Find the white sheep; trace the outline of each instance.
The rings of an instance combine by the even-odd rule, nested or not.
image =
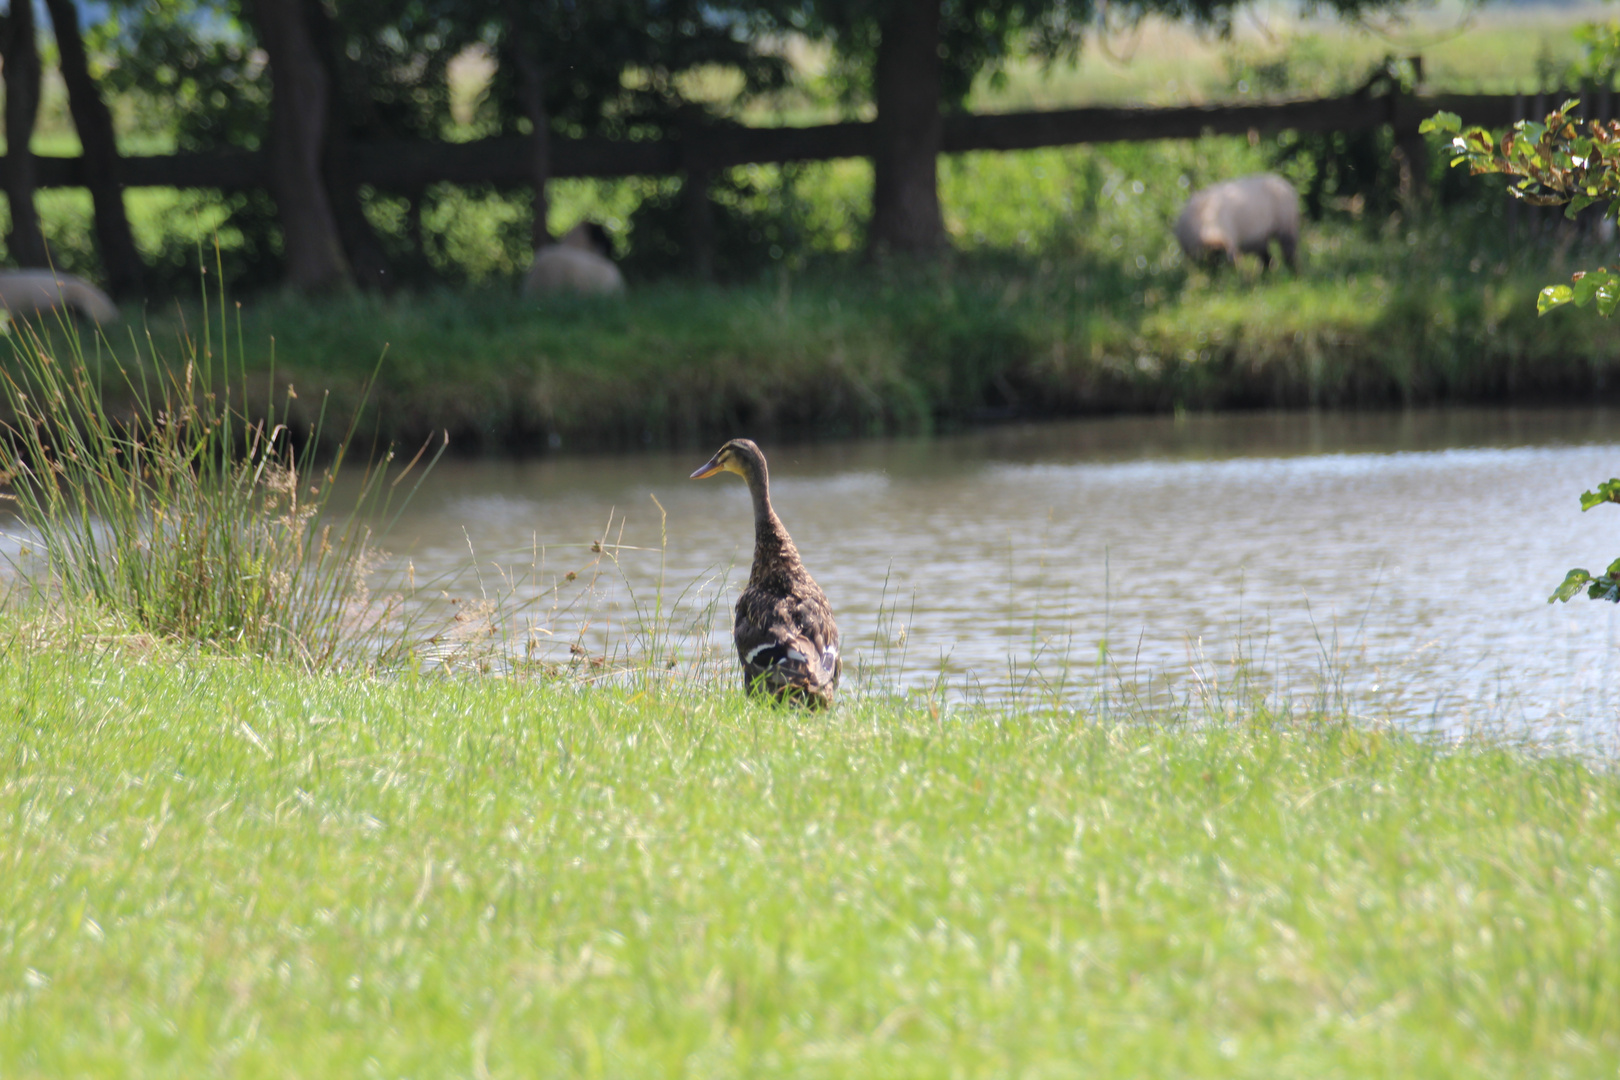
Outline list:
[[[1196,261],[1221,253],[1234,265],[1240,253],[1258,254],[1265,269],[1271,265],[1270,242],[1277,239],[1287,265],[1297,272],[1297,250],[1300,227],[1299,196],[1286,179],[1271,173],[1260,173],[1216,184],[1192,194],[1174,226],[1177,239],[1187,259]]]
[[[73,275],[42,269],[0,270],[0,305],[14,318],[34,317],[63,309],[98,323],[114,322],[119,319],[119,311],[107,295],[90,283]]]
[[[523,283],[522,292],[526,295],[565,292],[593,295],[621,294],[625,288],[624,277],[609,257],[612,249],[605,230],[595,222],[582,222],[554,244],[548,244],[536,252],[532,266]]]

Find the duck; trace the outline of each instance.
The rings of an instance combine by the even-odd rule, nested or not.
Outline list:
[[[831,706],[841,673],[839,633],[828,598],[805,568],[794,543],[770,502],[767,461],[759,447],[749,439],[732,439],[690,476],[702,480],[727,471],[743,477],[752,499],[755,524],[755,544],[750,578],[737,601],[734,616],[734,639],[747,692],[818,709]]]

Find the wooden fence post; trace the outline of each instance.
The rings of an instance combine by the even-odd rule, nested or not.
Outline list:
[[[330,79],[317,49],[303,4],[289,0],[256,0],[247,10],[268,59],[271,88],[268,170],[263,182],[272,191],[283,233],[284,257],[288,283],[302,291],[315,292],[348,286],[352,278],[323,174],[322,161],[328,137]]]

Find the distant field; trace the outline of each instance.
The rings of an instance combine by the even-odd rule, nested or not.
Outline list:
[[[1326,94],[1345,91],[1364,80],[1370,67],[1386,56],[1422,55],[1428,87],[1463,92],[1532,92],[1543,85],[1549,72],[1561,69],[1579,55],[1571,31],[1580,23],[1612,17],[1603,6],[1484,8],[1470,15],[1450,3],[1436,10],[1415,12],[1406,26],[1394,20],[1372,20],[1379,33],[1323,19],[1302,20],[1282,12],[1240,15],[1228,40],[1157,20],[1102,36],[1075,67],[1061,66],[1048,73],[1026,63],[1014,66],[1001,86],[986,78],[976,89],[971,107],[988,111],[1076,106],[1093,102],[1138,102],[1164,105],[1279,94]]]

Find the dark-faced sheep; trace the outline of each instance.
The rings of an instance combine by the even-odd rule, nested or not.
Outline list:
[[[1202,261],[1213,255],[1222,255],[1234,265],[1240,253],[1258,254],[1265,269],[1271,264],[1270,242],[1276,240],[1289,267],[1297,272],[1297,252],[1300,224],[1299,197],[1288,181],[1274,174],[1260,173],[1216,184],[1192,194],[1176,223],[1175,234],[1184,253],[1190,261]]]
[[[88,282],[73,275],[42,269],[20,269],[16,270],[0,270],[0,305],[14,318],[30,318],[62,309],[100,324],[119,320],[119,310],[104,293]]]
[[[546,245],[537,251],[522,290],[525,295],[566,292],[593,295],[610,295],[624,292],[625,284],[621,273],[610,258],[612,247],[605,230],[595,222],[582,222],[555,244]]]

